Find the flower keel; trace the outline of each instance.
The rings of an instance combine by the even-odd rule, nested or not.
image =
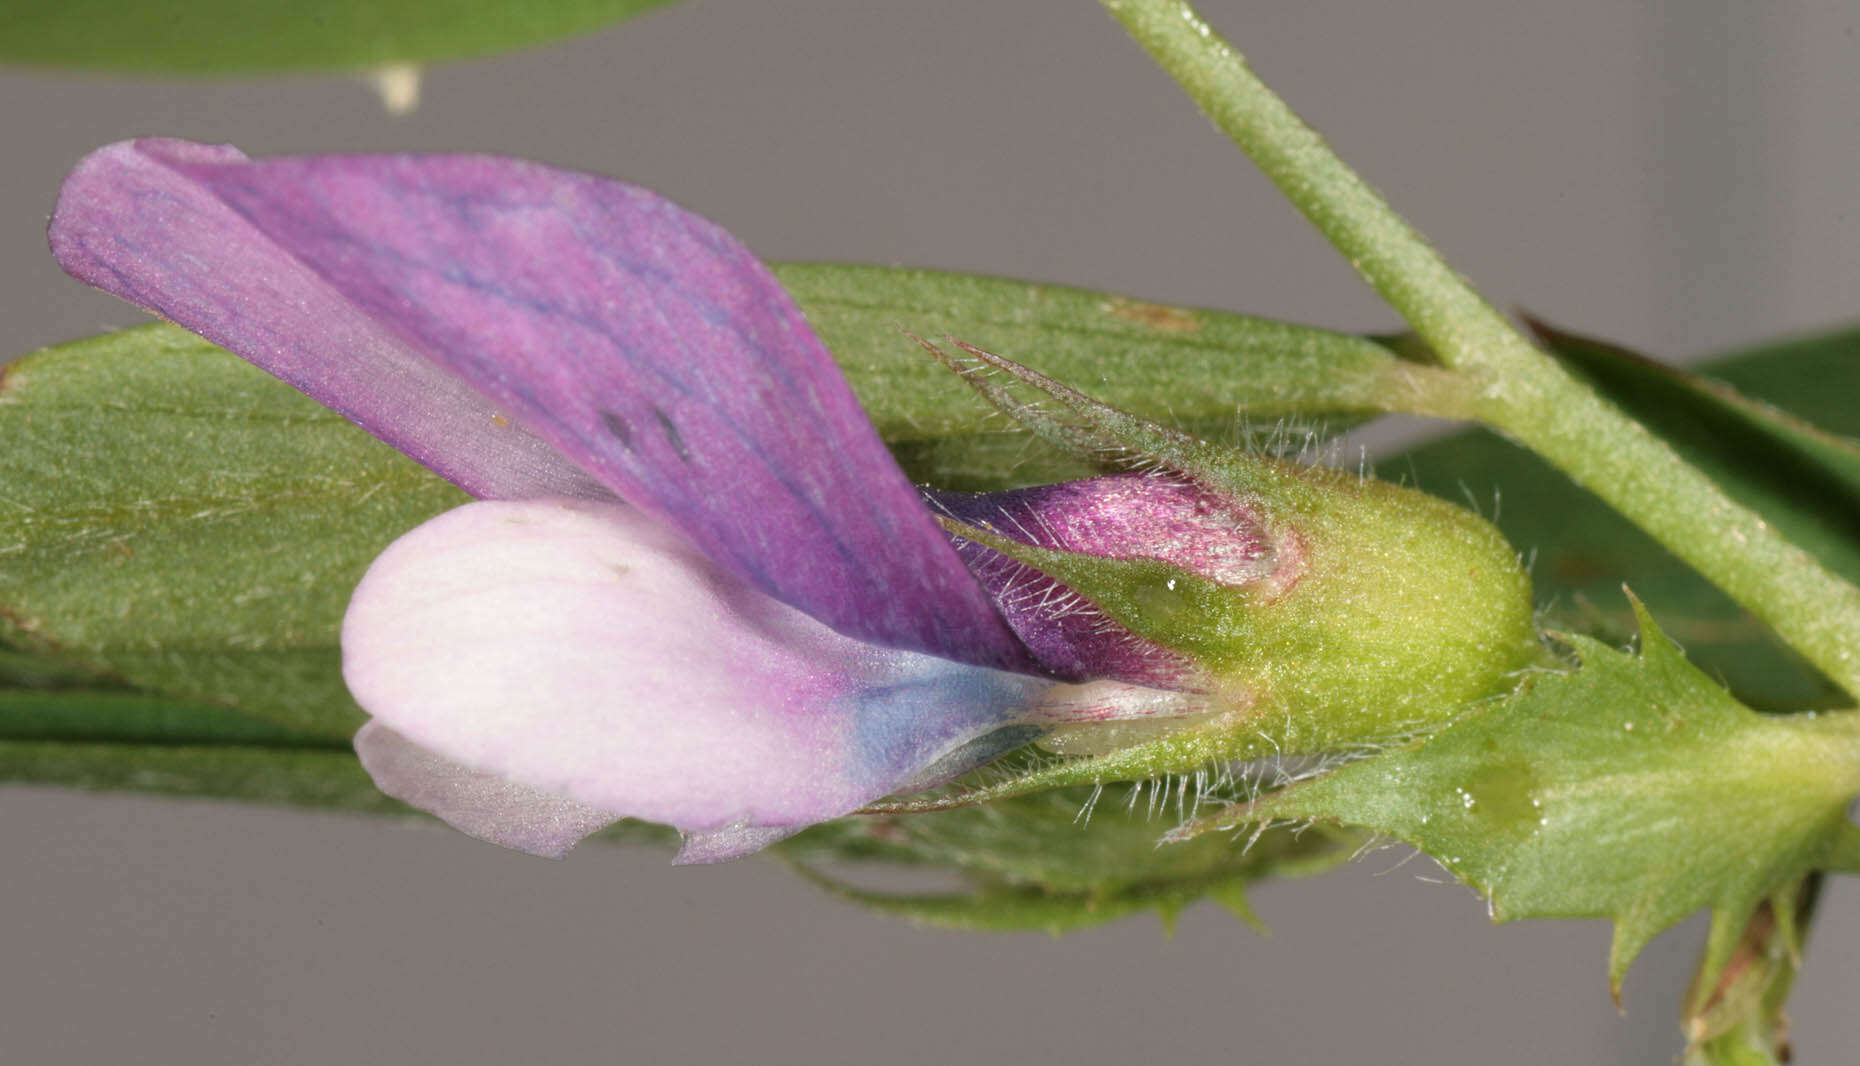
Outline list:
[[[67,183],[49,230],[54,250],[70,272],[202,333],[308,393],[484,500],[434,520],[389,547],[359,586],[342,632],[345,680],[375,721],[356,743],[383,788],[490,840],[553,855],[612,818],[639,817],[682,829],[687,862],[731,857],[888,795],[936,785],[1034,737],[1062,737],[1079,753],[1163,745],[1077,774],[1174,772],[1246,755],[1245,736],[1292,744],[1358,740],[1449,713],[1490,691],[1528,642],[1528,594],[1501,539],[1417,497],[1235,454],[1115,410],[979,348],[947,362],[1037,434],[1095,457],[1125,457],[1157,473],[979,496],[918,492],[889,455],[824,348],[771,274],[724,231],[641,188],[519,161],[475,156],[340,156],[251,161],[232,149],[156,140],[115,144],[85,159]],[[1428,580],[1446,561],[1467,571],[1447,597]],[[1433,645],[1442,630],[1460,637],[1446,655]]]
[[[477,503],[449,512],[401,539],[379,558],[356,591],[343,631],[345,677],[357,699],[383,727],[447,761],[577,805],[570,822],[586,831],[600,824],[599,814],[645,818],[695,833],[744,828],[792,829],[846,813],[918,779],[947,756],[1041,711],[1053,682],[853,640],[733,578],[672,532],[624,505],[562,500]]]

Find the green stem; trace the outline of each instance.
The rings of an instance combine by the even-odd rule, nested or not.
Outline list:
[[[1729,594],[1852,695],[1860,696],[1860,592],[1735,501],[1659,439],[1579,382],[1517,332],[1248,68],[1244,58],[1210,28],[1185,0],[1100,0],[1223,131],[1233,139],[1451,368],[1478,385],[1475,415],[1541,455],[1637,524]]]
[[[1822,876],[1813,873],[1777,890],[1738,933],[1737,956],[1713,960],[1709,945],[1683,1013],[1682,1023],[1688,1039],[1685,1066],[1774,1066],[1787,1060],[1785,1004],[1799,973],[1803,940],[1821,894]],[[1714,913],[1713,937],[1722,930]]]

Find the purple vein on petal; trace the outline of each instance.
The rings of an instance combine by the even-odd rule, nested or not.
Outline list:
[[[482,443],[427,431],[434,412],[417,410],[414,393],[447,381],[430,409],[484,419],[502,411],[607,488],[669,523],[738,576],[854,637],[986,665],[1028,670],[1033,661],[966,569],[877,436],[827,353],[769,271],[723,230],[639,187],[519,161],[479,156],[336,156],[247,161],[235,151],[147,140],[102,150],[75,173],[52,226],[54,246],[72,273],[146,305],[252,358],[474,492],[474,481],[457,473],[453,449]],[[391,404],[370,402],[385,377]],[[588,496],[585,484],[551,491]],[[258,270],[258,280],[221,277]]]

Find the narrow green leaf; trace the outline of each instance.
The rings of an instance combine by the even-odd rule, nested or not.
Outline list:
[[[9,690],[0,690],[0,739],[25,741],[104,742],[119,744],[241,745],[346,750],[347,744],[287,728],[257,717],[230,710],[126,690]]]
[[[134,0],[18,0],[0,9],[0,62],[142,73],[215,74],[317,69],[354,70],[468,57],[513,49],[580,34],[671,2],[667,0]]]
[[[1534,917],[1606,917],[1616,922],[1609,978],[1616,989],[1630,962],[1654,935],[1703,906],[1713,909],[1732,941],[1760,903],[1827,861],[1846,820],[1846,807],[1860,789],[1860,712],[1769,718],[1739,705],[1689,663],[1643,612],[1641,655],[1618,652],[1587,638],[1570,638],[1583,663],[1574,673],[1540,675],[1518,695],[1411,748],[1368,759],[1209,820],[1199,830],[1252,821],[1327,819],[1379,830],[1419,847],[1489,899],[1495,921]],[[1714,982],[1729,951],[1718,951],[1704,980]]]
[[[336,673],[335,629],[349,586],[380,546],[459,496],[276,382],[178,330],[151,326],[47,351],[10,370],[0,385],[0,614],[11,620],[0,668],[8,686],[98,688],[110,672],[180,701],[231,707],[269,719],[282,732],[345,741],[356,719]],[[1202,324],[1182,330],[1166,308],[1123,314],[1115,297],[1018,283],[869,268],[791,266],[782,271],[891,435],[962,443],[969,392],[940,377],[899,326],[934,336],[942,329],[1013,354],[1022,346],[1056,354],[1045,369],[1100,388],[1139,412],[1235,425],[1236,395],[1254,412],[1361,414],[1363,382],[1410,368],[1367,342],[1210,312],[1187,312]],[[124,726],[104,716],[64,753],[37,733],[43,765],[5,764],[0,778],[99,787],[159,787],[312,805],[339,787],[308,772],[289,750],[277,783],[238,792],[210,771],[238,748],[251,769],[264,761],[263,749],[242,746],[237,716],[192,718],[184,730],[157,715]],[[1443,474],[1422,452],[1423,483],[1457,499],[1460,482],[1533,487],[1507,497],[1501,520],[1521,548],[1546,544],[1537,579],[1553,596],[1589,586],[1611,592],[1646,559],[1616,558],[1595,570],[1546,573],[1545,560],[1583,511],[1610,514],[1572,487],[1559,503],[1557,477],[1508,445],[1489,438],[1469,446],[1470,465]],[[1734,361],[1721,371],[1748,391],[1825,418],[1829,409],[1860,421],[1825,375],[1860,347],[1860,332]],[[159,746],[166,772],[147,779],[133,772],[136,754]],[[1683,590],[1710,588],[1658,551]],[[329,772],[353,783],[353,756],[334,751]],[[1170,375],[1180,371],[1195,384],[1187,400],[1174,402]],[[1761,631],[1747,623],[1726,646],[1745,648]],[[980,485],[1016,478],[969,468]],[[96,745],[118,727],[133,745]],[[18,609],[17,594],[46,608],[41,615]],[[1044,469],[1031,463],[1019,475],[1038,480]],[[267,492],[270,478],[291,491]],[[934,461],[914,472],[935,477]]]
[[[949,374],[905,332],[939,340],[946,334],[1002,355],[1094,395],[1100,401],[1209,439],[1234,442],[1251,431],[1272,432],[1287,418],[1307,428],[1339,428],[1383,412],[1448,409],[1458,402],[1456,382],[1431,368],[1398,359],[1384,346],[1364,338],[1236,314],[1158,305],[1082,289],[921,270],[820,264],[777,264],[775,270],[834,354],[875,424],[913,477],[949,488],[980,490],[1061,480],[1091,473],[1090,468],[1034,440],[966,389],[952,387]]]
[[[40,784],[96,791],[131,791],[161,795],[198,797],[308,808],[406,814],[406,807],[378,792],[350,750],[266,746],[110,743],[0,740],[0,780],[15,784]]]
[[[1157,851],[1156,840],[1174,815],[1151,808],[1130,790],[1112,790],[1097,804],[1089,791],[1049,794],[995,806],[911,818],[853,817],[822,825],[776,847],[808,877],[844,898],[917,922],[951,928],[1064,932],[1151,911],[1168,923],[1179,910],[1206,897],[1257,926],[1244,894],[1247,885],[1266,876],[1308,876],[1345,860],[1361,840],[1335,831],[1269,832],[1244,849],[1225,837]],[[227,742],[230,731],[218,723],[205,730],[207,743],[186,742],[186,718],[212,709],[160,708],[150,701],[140,712],[170,717],[153,731],[161,742],[127,743],[97,738],[114,732],[132,736],[153,718],[122,724],[127,708],[95,707],[94,736],[67,735],[45,740],[0,739],[0,781],[104,791],[125,791],[415,817],[419,815],[377,791],[346,746],[326,747],[269,737],[255,724],[246,743]],[[926,895],[889,894],[857,887],[858,870],[873,864],[936,867],[964,874],[965,891]],[[596,836],[600,842],[670,847],[677,835],[663,827],[627,820]],[[21,710],[0,694],[0,724]],[[1089,818],[1080,815],[1088,802],[1097,808]]]
[[[246,712],[309,734],[345,740],[361,719],[339,678],[335,633],[350,591],[371,559],[399,534],[464,499],[463,495],[310,400],[192,335],[159,324],[47,350],[7,367],[0,383],[0,635],[10,644],[117,678],[133,687]]]
[[[1855,354],[1860,351],[1860,327],[1848,325],[1821,332],[1759,343],[1699,367],[1707,378],[1724,383],[1752,400],[1776,407],[1828,432],[1850,438],[1860,434],[1860,406],[1853,404],[1852,389],[1856,379]]]

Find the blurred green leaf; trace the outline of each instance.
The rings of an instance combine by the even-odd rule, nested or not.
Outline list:
[[[1714,910],[1714,933],[1702,971],[1706,985],[1716,984],[1757,906],[1827,862],[1846,823],[1846,808],[1860,789],[1860,734],[1854,714],[1765,716],[1743,707],[1690,664],[1638,606],[1642,648],[1638,657],[1581,637],[1569,638],[1583,663],[1576,672],[1538,675],[1518,694],[1412,747],[1364,760],[1223,814],[1188,832],[1254,821],[1325,819],[1376,829],[1419,847],[1489,900],[1496,921],[1535,917],[1606,917],[1616,923],[1609,972],[1615,990],[1632,960],[1654,935],[1704,906]]]
[[[1533,562],[1532,576],[1549,625],[1622,641],[1633,633],[1633,619],[1619,588],[1629,581],[1699,667],[1728,685],[1743,701],[1763,709],[1830,707],[1846,701],[1838,691],[1741,608],[1654,541],[1537,457],[1484,431],[1469,430],[1379,462],[1377,473],[1479,506]],[[1853,444],[1837,435],[1860,434],[1860,330],[1851,329],[1802,340],[1762,346],[1704,365],[1700,377],[1656,365],[1609,346],[1559,333],[1550,336],[1558,353],[1591,375],[1610,396],[1671,441],[1685,456],[1838,572],[1860,581],[1860,469]]]
[[[577,35],[663,5],[671,0],[132,0],[14,0],[0,8],[0,62],[140,73],[215,74],[310,70],[358,70],[484,55]]]
[[[929,814],[868,816],[841,820],[788,843],[782,851],[815,881],[846,899],[926,925],[988,931],[1036,930],[1059,933],[1153,911],[1168,925],[1182,908],[1204,898],[1215,900],[1250,924],[1259,925],[1246,900],[1246,886],[1265,877],[1311,875],[1345,861],[1362,839],[1358,835],[1321,828],[1306,832],[1274,831],[1242,843],[1218,834],[1160,850],[1156,840],[1191,810],[1188,793],[1167,794],[1172,783],[1154,783],[1060,790]],[[928,894],[890,892],[859,886],[861,862],[926,866],[961,872],[963,884],[958,890]]]
[[[1852,541],[1860,527],[1860,445],[1772,404],[1746,395],[1723,380],[1659,362],[1615,344],[1562,330],[1532,319],[1533,329],[1563,362],[1583,374],[1642,423],[1683,450],[1750,507],[1774,511],[1774,520],[1792,522],[1791,537],[1811,545],[1833,537]],[[1792,342],[1778,351],[1736,358],[1712,370],[1718,375],[1746,377],[1790,396],[1797,408],[1839,393],[1838,382],[1853,379],[1853,359],[1860,347],[1851,337],[1824,337],[1814,349]],[[1805,363],[1811,354],[1839,354],[1839,373],[1829,376],[1824,365],[1811,373],[1816,388],[1805,394]],[[1843,544],[1844,553],[1828,558],[1850,576],[1860,576],[1860,548]],[[1834,424],[1860,428],[1851,404],[1836,404],[1824,413]],[[1787,375],[1774,372],[1783,359],[1795,364]],[[1830,491],[1842,497],[1831,502],[1819,494]],[[1751,373],[1760,366],[1771,373]]]
[[[1849,580],[1860,581],[1860,446],[1771,405],[1747,397],[1725,383],[1648,359],[1625,349],[1537,324],[1536,328],[1564,361],[1576,368],[1650,429],[1670,442],[1740,502],[1758,512],[1793,541]],[[1822,378],[1821,391],[1839,391],[1839,378]],[[1842,411],[1838,420],[1860,426],[1848,411]],[[1858,380],[1850,361],[1847,380]]]

